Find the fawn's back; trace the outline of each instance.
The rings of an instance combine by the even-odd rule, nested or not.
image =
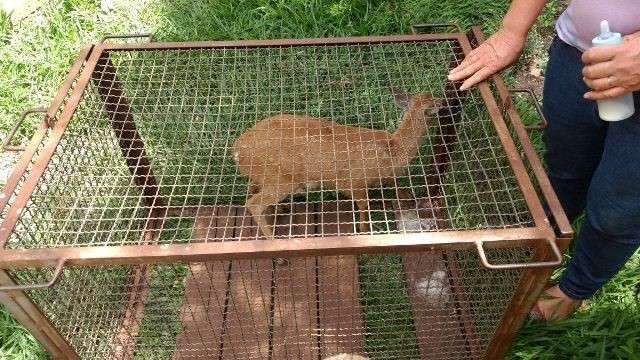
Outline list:
[[[399,165],[395,163],[394,149],[391,134],[385,131],[340,125],[328,120],[298,115],[285,114],[266,118],[238,138],[234,145],[234,157],[241,173],[257,184],[261,184],[272,180],[282,181],[297,186],[307,186],[320,183],[334,187],[351,180],[374,179],[393,175],[393,169]]]

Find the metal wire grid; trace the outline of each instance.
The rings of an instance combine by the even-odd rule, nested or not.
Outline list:
[[[29,291],[29,295],[83,359],[187,359],[204,358],[229,359],[321,359],[340,353],[356,353],[374,359],[472,359],[481,357],[517,286],[521,271],[489,271],[479,268],[475,251],[444,252],[322,257],[290,258],[288,266],[280,266],[270,259],[163,265],[66,268],[59,284],[49,289]],[[492,256],[509,261],[522,261],[530,256],[526,249],[492,250]],[[11,274],[20,284],[47,278],[47,271],[19,270]]]
[[[0,209],[0,218],[3,222],[6,217],[9,209],[13,205],[20,190],[24,184],[32,170],[37,159],[41,156],[47,141],[41,141],[37,146],[33,154],[26,165],[25,170],[17,181],[16,187],[12,193],[10,193],[5,206]],[[50,117],[50,124],[54,124],[59,121],[61,115],[73,91],[77,84],[78,79],[76,78],[71,84],[64,95],[56,112]],[[47,139],[50,135],[52,129],[48,126],[44,128],[43,139]],[[17,230],[23,231],[26,230],[21,224],[17,224]],[[31,214],[25,211],[24,215],[28,219]],[[84,69],[84,65],[80,65],[79,72],[80,72]],[[30,238],[26,237],[25,240]],[[23,159],[19,159],[20,162]]]
[[[230,148],[237,137],[261,119],[283,113],[294,113],[330,119],[340,124],[394,132],[403,112],[393,104],[388,85],[397,87],[409,93],[428,92],[441,99],[443,107],[455,99],[445,99],[446,74],[449,64],[454,60],[454,41],[356,45],[140,51],[113,51],[109,54],[116,70],[116,76],[130,105],[129,110],[143,139],[162,196],[173,209],[166,217],[158,243],[183,243],[193,241],[195,215],[186,207],[243,206],[247,199],[247,178],[239,175]],[[24,248],[143,244],[142,229],[149,216],[149,210],[124,161],[112,128],[103,109],[105,98],[100,96],[95,81],[90,83],[53,157],[8,242],[8,248]],[[447,224],[447,229],[434,225],[409,231],[432,231],[526,227],[534,224],[481,97],[473,90],[464,99],[461,119],[456,125],[458,138],[449,155],[448,173],[442,178],[443,194],[430,194],[424,180],[433,162],[431,146],[440,129],[437,121],[429,128],[418,153],[403,175],[398,173],[393,184],[367,185],[370,207],[368,213],[372,233],[396,233],[404,230],[394,226],[395,215],[389,201],[397,198],[397,190],[405,190],[419,201],[408,206],[438,216]],[[322,219],[321,204],[331,200],[351,204],[352,230],[342,234],[358,232],[358,214],[350,199],[329,188],[309,189],[283,200],[290,208],[303,203],[309,221]],[[255,228],[254,222],[244,220],[245,214],[237,211],[243,226]],[[275,208],[278,214],[289,217],[287,208]],[[218,228],[210,230],[218,234],[234,233]],[[92,77],[99,81],[105,73],[95,72]],[[295,231],[281,231],[282,236],[291,236]],[[238,240],[224,235],[217,240]]]

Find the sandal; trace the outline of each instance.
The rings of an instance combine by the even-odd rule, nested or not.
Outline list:
[[[529,317],[533,320],[546,322],[550,321],[563,320],[570,316],[575,310],[579,308],[582,303],[580,300],[569,300],[573,303],[567,308],[563,309],[563,305],[567,305],[564,301],[565,299],[559,296],[553,295],[548,293],[548,290],[558,285],[550,283],[545,288],[529,313]],[[550,309],[546,315],[541,306],[541,301],[552,300],[556,300],[561,299]]]
[[[537,299],[529,313],[529,319],[537,321],[548,321],[545,316],[540,306],[539,302],[541,299],[545,300],[549,300],[556,297],[546,294],[546,291],[556,285],[555,283],[547,283],[544,288],[538,299]]]

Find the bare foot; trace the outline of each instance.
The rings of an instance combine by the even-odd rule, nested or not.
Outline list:
[[[545,290],[541,295],[534,306],[532,313],[534,316],[540,320],[549,321],[554,321],[566,319],[568,317],[582,304],[582,301],[573,299],[568,296],[560,289],[558,285],[556,285]]]

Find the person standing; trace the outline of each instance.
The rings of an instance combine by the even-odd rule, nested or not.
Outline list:
[[[556,22],[556,36],[549,47],[549,60],[545,74],[543,109],[548,122],[544,135],[549,178],[568,217],[573,222],[584,210],[585,220],[576,238],[575,251],[558,284],[548,287],[537,301],[531,313],[544,320],[559,320],[569,317],[584,299],[588,299],[619,271],[640,245],[640,5],[637,0],[572,0]],[[517,60],[524,46],[527,34],[544,6],[545,0],[513,0],[500,29],[466,57],[460,64],[449,73],[449,81],[464,80],[461,90],[467,89],[505,68]],[[599,118],[595,100],[610,98],[633,93],[636,112],[624,121],[606,122]],[[608,20],[613,31],[622,33],[625,37],[623,44],[590,49],[592,39],[599,34],[601,20]]]

